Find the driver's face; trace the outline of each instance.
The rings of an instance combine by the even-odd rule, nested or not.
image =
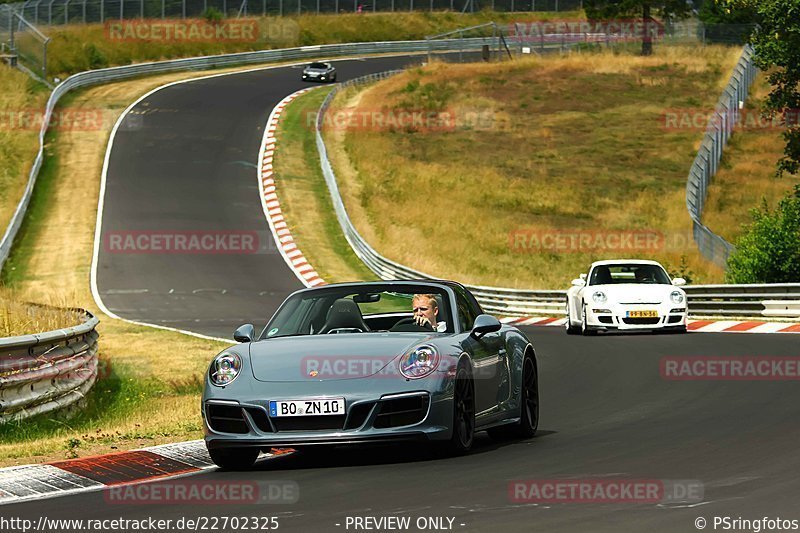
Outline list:
[[[431,324],[436,324],[436,316],[438,311],[431,301],[425,298],[413,299],[413,306],[414,317],[423,316],[429,320]]]

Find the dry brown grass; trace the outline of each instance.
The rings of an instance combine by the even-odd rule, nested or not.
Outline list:
[[[40,333],[79,325],[82,321],[81,313],[65,308],[64,302],[56,302],[62,305],[52,306],[31,305],[21,301],[15,292],[6,288],[0,288],[0,337],[8,337]]]
[[[348,105],[359,110],[445,109],[459,120],[454,131],[393,130],[389,131],[346,130],[326,132],[346,205],[357,228],[376,249],[390,258],[430,274],[476,284],[534,288],[562,288],[594,259],[625,256],[651,257],[675,267],[685,255],[696,281],[722,281],[722,271],[702,259],[690,239],[690,221],[685,205],[685,179],[703,132],[665,130],[663,116],[666,109],[712,109],[741,51],[737,49],[717,47],[696,48],[660,46],[652,58],[606,52],[535,58],[510,63],[457,65],[434,64],[393,77],[358,94],[346,93],[337,99],[334,111]],[[509,240],[516,230],[548,233],[579,230],[592,232],[657,231],[666,237],[665,245],[657,250],[598,251],[566,253],[529,249],[515,253]],[[491,122],[466,125],[461,121],[471,113],[490,117]]]
[[[24,73],[0,64],[0,232],[4,232],[23,193],[27,182],[27,177],[37,149],[36,140],[39,134],[36,124],[40,119],[48,94],[43,88],[38,86]]]
[[[750,222],[749,210],[761,206],[764,200],[773,210],[780,199],[788,194],[797,180],[790,177],[778,178],[775,174],[777,160],[783,155],[785,142],[782,136],[782,129],[778,127],[761,127],[770,124],[766,119],[762,124],[756,121],[763,101],[769,92],[770,87],[762,73],[757,79],[745,108],[745,123],[752,126],[737,129],[726,149],[721,167],[710,186],[703,218],[705,224],[731,243],[741,234],[742,225]]]

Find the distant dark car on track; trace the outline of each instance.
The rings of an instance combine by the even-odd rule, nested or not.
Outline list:
[[[337,77],[336,70],[329,62],[313,62],[304,68],[302,74],[302,79],[305,81],[312,81],[335,82]]]
[[[233,336],[240,344],[227,349],[214,358],[206,375],[202,404],[206,444],[213,461],[222,468],[241,469],[252,466],[260,450],[275,447],[318,448],[322,445],[420,440],[426,448],[441,448],[452,455],[469,451],[476,431],[488,430],[493,437],[507,436],[532,437],[538,428],[539,406],[537,361],[532,344],[522,332],[484,313],[472,294],[457,282],[424,280],[335,284],[297,291],[286,299],[258,337],[250,324],[240,327]],[[434,325],[418,325],[415,313],[422,313],[425,301],[428,309],[438,309]]]

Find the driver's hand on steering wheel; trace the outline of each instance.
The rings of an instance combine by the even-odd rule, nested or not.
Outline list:
[[[414,318],[414,323],[419,326],[423,327],[427,327],[433,329],[433,326],[429,319],[423,315],[415,315]]]

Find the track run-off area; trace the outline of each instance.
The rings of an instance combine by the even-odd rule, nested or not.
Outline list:
[[[800,337],[789,335],[715,333],[603,335],[592,337],[567,336],[561,328],[525,327],[538,356],[541,417],[538,436],[528,441],[495,441],[479,434],[471,454],[454,458],[433,457],[424,443],[358,449],[336,448],[321,456],[288,455],[258,463],[251,473],[208,471],[189,478],[196,481],[290,482],[299,489],[294,502],[281,504],[139,505],[111,501],[103,491],[3,506],[2,515],[27,518],[117,519],[275,516],[281,531],[396,531],[400,529],[356,527],[347,517],[409,517],[413,532],[420,517],[441,517],[439,531],[696,531],[701,516],[712,531],[714,517],[800,519],[797,503],[799,493],[800,390],[796,380],[684,380],[664,375],[664,360],[693,357],[795,357],[800,355]],[[259,149],[269,114],[281,99],[304,86],[297,67],[278,67],[170,85],[143,97],[128,110],[115,132],[105,169],[99,244],[96,259],[96,292],[109,312],[126,319],[226,338],[243,322],[262,326],[286,295],[303,286],[276,249],[262,209],[257,178]],[[519,501],[509,489],[522,480],[647,480],[664,483],[689,482],[703,490],[697,501],[561,502]],[[213,231],[252,234],[259,240],[258,254],[213,254],[115,253],[113,236],[151,232],[196,233]],[[420,57],[384,57],[371,59],[335,61],[339,81],[419,62]]]

